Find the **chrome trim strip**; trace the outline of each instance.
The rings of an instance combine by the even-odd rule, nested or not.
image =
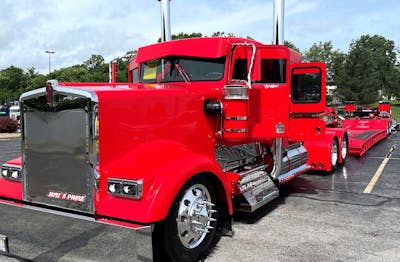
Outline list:
[[[305,164],[302,165],[294,169],[290,170],[286,173],[282,174],[278,176],[279,183],[281,184],[282,182],[295,177],[300,173],[301,173],[308,169],[308,166]]]
[[[44,87],[42,88],[41,88],[29,91],[22,94],[19,99],[20,103],[25,100],[32,98],[38,97],[44,94],[46,94],[46,88]]]
[[[15,169],[22,170],[22,167],[17,165],[8,164],[4,164],[0,167],[3,168]]]
[[[96,221],[93,217],[81,215],[73,213],[65,212],[57,210],[47,208],[37,207],[39,206],[24,205],[23,207],[27,209],[53,214],[68,217],[75,218],[77,219],[89,221],[96,222]]]
[[[225,120],[235,120],[242,121],[246,121],[248,120],[247,116],[227,116],[226,115]]]
[[[248,129],[225,129],[225,132],[234,133],[244,133],[248,132]]]
[[[230,95],[228,96],[224,96],[224,99],[227,100],[248,100],[248,96],[236,95]]]
[[[94,102],[98,102],[98,98],[96,93],[94,91],[82,89],[75,88],[73,87],[61,86],[55,85],[57,86],[53,86],[55,94],[68,95],[75,95],[88,98],[92,101]],[[25,100],[41,96],[46,94],[46,88],[42,88],[36,89],[22,94],[19,100],[21,104],[24,100]]]

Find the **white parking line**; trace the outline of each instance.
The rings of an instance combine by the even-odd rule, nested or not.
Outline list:
[[[387,163],[389,159],[389,158],[386,157],[382,162],[381,164],[375,173],[373,177],[365,189],[363,193],[371,193],[371,192],[380,176],[381,176],[383,170]]]
[[[380,165],[369,183],[365,189],[363,193],[370,194],[373,189],[375,185],[382,173],[386,165],[391,157],[393,151],[396,147],[398,145],[394,145],[390,150],[386,157],[385,157]]]

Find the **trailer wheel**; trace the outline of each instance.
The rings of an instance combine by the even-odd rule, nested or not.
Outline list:
[[[207,180],[203,177],[195,177],[187,182],[175,199],[171,207],[165,222],[163,241],[164,251],[171,260],[176,261],[198,261],[206,255],[207,251],[211,248],[216,230],[218,217],[216,196],[213,188]]]
[[[348,152],[348,136],[345,134],[342,139],[341,149],[340,153],[341,151],[341,158],[342,160],[340,164],[342,165],[340,166],[344,166],[347,158]]]
[[[337,136],[336,138],[335,136],[332,142],[330,154],[331,169],[332,173],[337,168],[339,157],[339,149]]]

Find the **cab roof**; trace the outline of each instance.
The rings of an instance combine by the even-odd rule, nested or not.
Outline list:
[[[254,40],[234,37],[202,37],[200,38],[192,38],[168,41],[150,45],[139,48],[135,60],[139,63],[169,56],[203,57],[204,58],[218,58],[229,54],[232,44],[237,43],[251,43],[261,47],[262,44]]]

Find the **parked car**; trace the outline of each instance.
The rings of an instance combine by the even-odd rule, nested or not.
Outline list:
[[[20,107],[16,105],[10,107],[9,116],[11,119],[19,121],[20,119]]]

